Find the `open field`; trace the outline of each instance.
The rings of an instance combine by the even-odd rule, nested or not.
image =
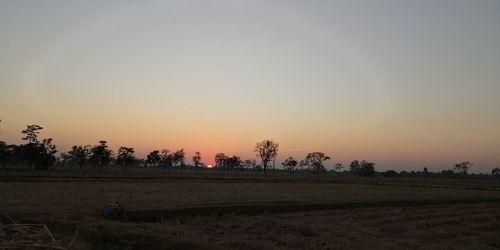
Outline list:
[[[106,202],[118,200],[129,210],[158,209],[191,207],[196,206],[231,205],[253,203],[279,203],[283,202],[323,204],[384,201],[392,202],[405,201],[437,201],[442,202],[458,200],[500,199],[500,192],[487,190],[483,190],[448,188],[434,188],[411,186],[321,183],[292,181],[288,182],[271,182],[242,181],[222,182],[195,180],[141,181],[128,181],[100,181],[32,182],[18,181],[0,182],[0,212],[92,212],[97,210]]]
[[[373,207],[288,213],[265,213],[253,216],[228,214],[220,215],[183,217],[144,223],[110,221],[86,214],[55,214],[47,215],[33,214],[21,216],[24,223],[46,223],[57,238],[71,237],[77,229],[79,233],[78,240],[72,249],[498,249],[500,245],[500,203],[477,203],[472,204],[438,205],[410,207]]]
[[[325,211],[303,212],[284,214],[267,214],[249,217],[245,216],[235,216],[200,218],[193,218],[182,221],[172,220],[161,223],[153,223],[139,224],[138,228],[160,235],[160,239],[170,239],[177,244],[196,247],[246,249],[405,249],[500,249],[500,205],[483,203],[471,205],[383,208],[334,209]]]
[[[114,177],[42,177],[24,176],[4,178],[0,182],[0,214],[9,214],[21,222],[47,224],[57,238],[69,237],[77,230],[81,233],[73,249],[123,249],[129,246],[133,249],[290,249],[495,249],[500,247],[500,193],[496,182],[448,180],[443,179],[441,183],[437,180],[395,178],[391,179],[352,180],[349,184],[344,178],[314,179],[287,178],[283,177],[272,179],[193,175],[169,175],[159,179]],[[98,211],[104,203],[119,200],[127,210],[125,222],[111,221],[99,217]]]

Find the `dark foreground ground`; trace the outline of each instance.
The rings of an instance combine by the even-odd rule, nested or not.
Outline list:
[[[497,183],[457,184],[442,186],[439,181],[434,182],[413,180],[405,185],[405,179],[399,179],[396,184],[384,183],[352,183],[329,181],[317,182],[309,180],[206,180],[200,179],[130,180],[124,179],[88,180],[84,179],[74,180],[46,178],[0,180],[0,216],[7,214],[19,223],[45,224],[62,248],[29,248],[34,249],[67,249],[68,242],[76,238],[70,249],[500,249],[500,194]],[[126,208],[126,218],[120,222],[100,218],[98,211],[102,203],[118,198]],[[0,240],[0,249],[15,249],[10,242]],[[0,223],[11,223],[5,218],[0,218]]]
[[[376,207],[333,209],[317,211],[286,213],[265,213],[258,215],[244,215],[230,214],[203,216],[182,217],[146,223],[109,221],[90,215],[25,215],[21,217],[24,222],[35,223],[46,223],[57,239],[72,236],[77,229],[79,232],[78,239],[71,249],[500,249],[500,203],[474,203],[472,204],[437,205],[406,207]]]

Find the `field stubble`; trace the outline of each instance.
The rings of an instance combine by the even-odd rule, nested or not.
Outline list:
[[[12,181],[0,182],[0,213],[11,213],[25,223],[43,223],[48,225],[57,237],[68,237],[78,229],[81,233],[75,249],[177,249],[181,248],[210,249],[496,249],[500,248],[500,191],[460,188],[433,188],[411,185],[375,185],[298,181],[284,182],[241,180],[222,182],[203,180],[180,180],[161,181]],[[154,209],[178,209],[201,208],[213,206],[241,206],[247,204],[263,204],[287,207],[299,204],[330,204],[334,206],[316,210],[268,213],[264,210],[251,216],[228,212],[220,214],[196,215],[167,218],[155,221],[134,221],[122,222],[106,220],[98,217],[97,212],[103,203],[116,200],[125,205],[127,211],[147,214]],[[430,203],[412,207],[404,204],[422,201]],[[391,206],[371,207],[375,202],[387,202]],[[339,208],[348,203],[356,203],[360,206]]]

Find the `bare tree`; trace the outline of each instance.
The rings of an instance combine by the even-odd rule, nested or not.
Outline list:
[[[467,175],[469,170],[473,165],[474,164],[468,161],[465,161],[460,163],[455,164],[455,165],[453,169],[457,174],[462,174],[460,175],[466,176]]]
[[[270,162],[275,160],[276,156],[277,158],[278,152],[279,144],[271,140],[264,140],[261,142],[256,143],[255,149],[254,150],[260,158],[263,166],[264,172],[265,177],[267,177],[267,168]]]

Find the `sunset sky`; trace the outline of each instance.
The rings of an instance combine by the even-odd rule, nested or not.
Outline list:
[[[302,158],[310,151],[322,151],[334,159],[326,164],[332,166],[339,161],[347,165],[354,159],[375,161],[377,169],[421,169],[426,166],[432,171],[451,168],[456,162],[468,160],[476,163],[471,172],[488,172],[494,167],[500,167],[500,0],[343,1],[227,0],[201,1],[78,1],[50,0],[44,1],[0,0],[0,139],[12,143],[21,143],[21,132],[27,124],[38,124],[44,127],[41,137],[53,137],[60,151],[66,151],[73,145],[97,144],[98,140],[108,140],[113,149],[122,146],[134,147],[140,157],[155,149],[186,149],[189,159],[195,151],[201,151],[205,163],[212,165],[214,153],[236,154],[245,159],[256,159],[253,147],[258,140],[272,139],[280,143],[279,161],[288,156]]]

